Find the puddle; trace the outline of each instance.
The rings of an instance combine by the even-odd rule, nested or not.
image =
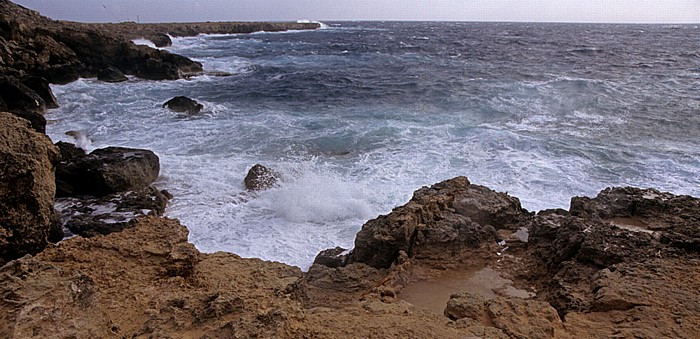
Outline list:
[[[613,225],[620,228],[634,232],[641,232],[651,234],[655,232],[646,228],[649,227],[643,219],[636,217],[614,217],[616,218],[609,219],[608,222]]]
[[[399,298],[408,302],[419,308],[427,309],[442,315],[451,294],[467,292],[480,295],[487,299],[492,299],[500,295],[524,298],[534,297],[534,293],[512,287],[512,281],[501,277],[500,273],[489,267],[476,271],[449,272],[438,278],[411,283],[400,292]]]

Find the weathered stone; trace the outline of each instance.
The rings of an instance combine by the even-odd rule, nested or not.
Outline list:
[[[465,318],[469,318],[478,321],[482,319],[486,314],[487,309],[485,304],[486,300],[480,295],[471,293],[452,294],[444,311],[444,315],[454,320]]]
[[[27,121],[8,113],[0,113],[0,260],[11,260],[27,254],[34,254],[40,251],[51,241],[60,240],[60,225],[55,222],[55,212],[53,207],[55,190],[54,175],[54,164],[58,159],[59,155],[58,151],[47,137],[33,130]]]
[[[20,82],[16,78],[4,76],[0,76],[0,97],[9,111],[30,112],[42,113],[46,111],[46,105],[43,99],[34,91]]]
[[[22,84],[23,84],[32,90],[41,97],[45,104],[46,108],[51,109],[59,107],[56,98],[52,92],[48,80],[42,77],[36,76],[28,76],[21,79]]]
[[[486,302],[489,316],[495,327],[501,329],[512,338],[519,338],[523,339],[536,338],[546,339],[553,338],[561,338],[565,332],[564,327],[558,315],[556,310],[547,303],[540,301],[500,297]]]
[[[430,260],[456,260],[465,250],[477,248],[485,243],[496,243],[498,236],[492,224],[508,227],[518,225],[531,216],[518,206],[517,199],[511,200],[507,195],[495,193],[487,194],[482,186],[472,185],[466,177],[458,177],[416,191],[412,199],[406,205],[396,208],[388,215],[381,216],[365,223],[355,239],[355,247],[349,257],[347,262],[361,262],[377,268],[387,268],[397,259],[400,251],[405,251],[411,258]],[[487,201],[476,204],[476,198],[495,199],[495,203]],[[502,204],[504,200],[509,202],[506,214]],[[480,224],[472,220],[470,216],[484,223]],[[510,221],[504,218],[511,215]]]
[[[195,100],[184,96],[177,96],[165,102],[162,106],[163,108],[167,108],[175,112],[186,113],[191,114],[195,114],[199,113],[204,106],[199,103]]]
[[[160,167],[158,157],[153,152],[148,150],[117,147],[110,147],[95,150],[85,157],[80,157],[60,162],[56,172],[56,180],[60,183],[61,191],[58,192],[58,196],[68,196],[83,195],[102,196],[114,193],[141,189],[151,184],[158,176]]]
[[[249,190],[254,191],[258,191],[268,189],[272,187],[276,184],[279,179],[279,174],[278,174],[264,165],[256,164],[249,170],[244,180],[245,187]]]

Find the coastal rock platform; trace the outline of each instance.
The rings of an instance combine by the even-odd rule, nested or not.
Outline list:
[[[543,211],[536,215],[520,208],[517,199],[471,183],[463,176],[417,190],[410,202],[387,215],[368,222],[358,236],[393,242],[382,234],[401,224],[412,227],[412,220],[419,220],[413,246],[433,246],[430,252],[398,249],[396,258],[362,263],[353,254],[376,245],[360,240],[349,254],[339,249],[328,251],[306,272],[284,264],[244,258],[228,253],[200,254],[187,239],[187,229],[175,220],[152,217],[136,218],[130,228],[104,236],[71,238],[38,254],[10,262],[0,269],[0,314],[0,335],[14,337],[41,335],[118,337],[178,336],[241,337],[467,337],[506,338],[641,337],[697,337],[699,325],[700,252],[692,246],[698,239],[700,199],[632,188],[608,189],[595,198],[573,198],[575,210],[587,210],[585,217],[563,210]],[[436,311],[410,296],[414,284],[422,294],[453,294]],[[621,215],[655,225],[632,230],[616,218]],[[465,234],[484,234],[475,238],[447,237],[449,225]],[[515,227],[528,230],[528,238],[513,236]],[[636,201],[637,208],[631,214],[626,201]],[[613,193],[617,205],[605,203]],[[486,291],[472,296],[478,285]],[[328,256],[339,256],[344,260],[326,260]]]

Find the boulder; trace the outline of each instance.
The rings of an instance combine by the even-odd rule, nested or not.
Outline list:
[[[162,106],[163,108],[167,108],[172,111],[182,113],[195,114],[199,113],[204,106],[199,103],[195,100],[184,96],[177,96],[165,102]]]
[[[102,149],[98,149],[83,157],[79,157],[61,161],[57,167],[56,174],[56,180],[61,188],[57,196],[91,195],[98,197],[114,193],[141,189],[151,184],[158,176],[160,167],[158,157],[150,150],[115,147],[110,147]]]
[[[126,81],[129,79],[117,68],[112,66],[108,66],[100,71],[97,76],[98,80],[113,83]]]
[[[73,234],[85,237],[91,237],[97,235],[104,235],[122,230],[133,226],[136,218],[144,216],[162,216],[169,200],[173,197],[166,191],[161,191],[149,186],[139,190],[117,193],[97,198],[89,196],[62,198],[57,199],[56,204],[61,216],[63,226]]]
[[[54,175],[54,164],[58,159],[59,153],[48,137],[33,130],[28,122],[9,113],[0,113],[0,260],[11,260],[27,254],[34,254],[42,250],[48,243],[62,239],[62,232],[53,207],[55,190]]]
[[[258,191],[268,189],[272,187],[277,183],[280,174],[278,174],[264,165],[256,164],[249,170],[244,180],[245,187],[251,191]]]
[[[458,177],[416,191],[411,199],[406,205],[395,208],[389,215],[381,216],[364,224],[356,236],[355,247],[349,257],[348,262],[361,262],[376,268],[388,268],[398,257],[402,250],[412,258],[448,262],[456,260],[465,250],[479,248],[483,243],[495,244],[498,239],[496,228],[516,229],[530,220],[532,216],[525,210],[521,208],[518,199],[503,193],[497,193],[485,187],[471,184],[466,177]]]
[[[0,97],[5,104],[7,110],[11,111],[30,112],[42,113],[46,111],[46,104],[42,98],[35,91],[21,83],[20,81],[13,77],[5,76],[0,76]]]

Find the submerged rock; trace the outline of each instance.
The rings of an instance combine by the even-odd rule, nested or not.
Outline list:
[[[256,164],[249,170],[244,180],[245,187],[249,190],[254,191],[258,191],[268,189],[274,186],[278,182],[279,178],[279,174],[265,166],[264,165]]]
[[[118,147],[110,147],[102,149],[98,149],[85,156],[79,156],[63,160],[58,165],[56,171],[56,180],[59,184],[60,191],[57,192],[57,196],[71,196],[82,195],[103,196],[109,194],[133,190],[138,190],[148,186],[158,177],[160,167],[158,156],[149,150]]]
[[[172,111],[182,113],[195,114],[199,113],[204,106],[196,101],[190,98],[183,96],[177,96],[165,102],[162,106],[163,108],[167,108]]]
[[[54,175],[54,164],[58,159],[59,153],[48,137],[33,130],[28,122],[9,113],[0,112],[0,262],[17,258],[27,254],[34,254],[42,250],[48,243],[60,240],[62,235],[53,206],[55,190]]]
[[[139,217],[146,216],[162,216],[169,200],[173,197],[166,191],[160,191],[150,186],[139,190],[112,194],[98,198],[86,196],[57,199],[56,205],[61,213],[63,226],[74,235],[89,237],[121,231],[134,225],[134,220]]]

